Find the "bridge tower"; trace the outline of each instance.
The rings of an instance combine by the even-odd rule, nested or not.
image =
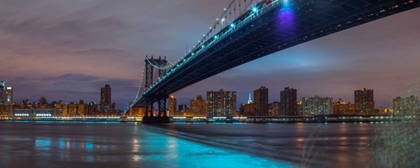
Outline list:
[[[166,113],[166,102],[169,97],[169,95],[149,95],[145,97],[145,101],[146,105],[145,114],[143,118],[143,123],[167,123],[169,122],[169,118]],[[164,56],[163,60],[159,55],[159,59],[154,59],[152,55],[150,59],[146,56],[145,63],[145,88],[147,89],[153,85],[154,81],[154,69],[156,69],[158,73],[157,80],[159,80],[166,72],[166,68],[163,68],[167,66],[168,62]],[[158,115],[155,116],[153,112],[154,106],[153,106],[156,101],[157,101],[158,105]]]

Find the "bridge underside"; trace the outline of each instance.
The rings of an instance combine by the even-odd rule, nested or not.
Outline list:
[[[290,8],[284,7],[279,7],[270,10],[258,16],[252,21],[237,29],[232,33],[224,38],[221,38],[217,43],[193,58],[172,74],[157,85],[143,97],[164,95],[168,95],[200,81],[222,72],[270,54],[334,33],[395,14],[418,7],[420,4],[418,0],[319,0],[296,0],[294,5]],[[144,97],[135,104],[138,105],[145,105]]]

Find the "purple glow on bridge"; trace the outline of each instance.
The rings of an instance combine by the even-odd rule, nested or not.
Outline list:
[[[282,28],[289,29],[293,28],[293,27],[295,23],[295,14],[292,8],[288,7],[287,6],[289,5],[285,5],[285,8],[282,8],[279,13],[277,17],[277,26],[282,29]]]

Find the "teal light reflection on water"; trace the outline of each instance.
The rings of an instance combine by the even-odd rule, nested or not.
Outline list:
[[[146,155],[136,156],[133,161],[147,162],[150,161],[159,161],[159,166],[166,167],[164,166],[177,168],[186,167],[230,167],[234,168],[239,167],[243,168],[246,167],[262,167],[266,168],[275,167],[294,167],[290,163],[278,160],[260,157],[253,155],[239,152],[231,150],[214,147],[202,144],[199,142],[191,141],[142,130],[142,132],[147,138],[138,140],[141,145],[145,143],[148,145],[143,145],[139,153],[144,152],[150,153]]]
[[[65,147],[65,142],[63,138],[60,138],[59,141],[59,147],[60,149],[64,149]]]
[[[47,139],[36,139],[36,142],[35,143],[37,148],[40,147],[47,147],[51,146],[51,140]]]

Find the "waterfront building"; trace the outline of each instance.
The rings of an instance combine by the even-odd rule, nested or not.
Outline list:
[[[42,109],[49,108],[49,105],[47,99],[45,97],[41,97],[39,100],[39,101],[36,106],[36,108],[41,108]]]
[[[236,111],[236,96],[237,96],[235,91],[225,91],[222,90],[218,91],[208,91],[207,94],[208,107],[207,110],[207,116],[220,116],[229,117],[235,115]]]
[[[263,86],[262,87],[254,91],[254,104],[255,108],[256,116],[268,116],[268,106],[269,108],[268,101],[268,88],[267,88]]]
[[[247,104],[241,104],[240,107],[239,111],[239,115],[244,116],[255,116],[255,107],[253,103],[249,103]]]
[[[190,106],[191,108],[189,112],[190,112],[192,116],[206,116],[207,112],[207,101],[203,99],[201,95],[200,95],[196,97],[197,98],[190,101]]]
[[[106,111],[111,110],[112,106],[111,101],[111,88],[109,84],[105,85],[105,87],[101,88],[101,100],[100,102],[101,112],[105,112]]]
[[[31,106],[32,106],[30,101],[27,99],[23,99],[25,100],[21,100],[23,101],[18,105],[20,109],[21,108],[31,108]]]
[[[144,107],[134,107],[134,106],[130,108],[129,112],[129,116],[133,116],[142,117],[145,115],[146,108]]]
[[[168,116],[175,116],[177,109],[177,100],[173,95],[171,96],[170,96],[168,105],[168,109],[169,113]]]
[[[394,114],[393,111],[395,111],[391,108],[380,107],[379,110],[379,114],[386,114],[384,115],[390,114]]]
[[[355,105],[349,102],[346,102],[341,99],[337,100],[339,101],[333,103],[333,114],[340,115],[354,115],[355,107]]]
[[[73,102],[69,102],[71,103],[67,104],[68,108],[67,106],[68,113],[67,111],[68,116],[77,116],[77,104]]]
[[[11,116],[18,117],[39,117],[37,118],[57,117],[62,116],[61,110],[57,108],[16,108],[12,110],[12,112]]]
[[[303,97],[302,99],[302,103],[301,107],[302,115],[306,116],[317,115],[329,115],[333,113],[333,102],[332,98],[326,97],[322,97],[317,96],[313,97]]]
[[[269,116],[279,116],[280,114],[280,102],[276,101],[269,104]]]
[[[182,114],[180,115],[184,115],[182,113],[186,112],[188,109],[187,105],[185,104],[181,104],[179,105],[178,106],[178,111]]]
[[[13,87],[9,86],[6,85],[6,81],[1,81],[0,84],[0,105],[13,105]]]
[[[355,90],[354,94],[355,104],[355,114],[368,114],[375,113],[374,103],[373,90],[369,90],[365,88],[364,88],[360,90]]]
[[[62,116],[69,116],[68,107],[69,106],[65,103],[64,102],[61,106],[62,114]]]
[[[282,111],[282,115],[288,116],[289,115],[296,116],[297,114],[297,90],[292,88],[287,87],[284,89],[285,90],[280,92],[280,103],[281,107],[280,107]]]
[[[5,81],[1,81],[0,84],[0,105],[5,105],[5,98],[6,94],[5,96],[6,87],[6,83]]]
[[[393,109],[395,114],[415,114],[419,112],[419,98],[413,95],[412,96],[404,98],[400,97],[393,99]]]
[[[370,114],[375,113],[375,109],[374,94],[373,90],[369,90],[365,88],[361,89],[363,90],[355,90],[355,114]]]
[[[0,115],[1,117],[5,117],[9,115],[9,109],[7,105],[0,105]]]
[[[97,115],[99,110],[98,111],[99,105],[94,102],[90,102],[86,104],[86,109],[85,114],[88,116],[95,116]]]
[[[302,101],[297,101],[297,115],[303,115],[302,108]]]
[[[77,116],[85,116],[86,114],[86,110],[87,106],[85,104],[83,100],[82,101],[81,99],[77,105]]]

